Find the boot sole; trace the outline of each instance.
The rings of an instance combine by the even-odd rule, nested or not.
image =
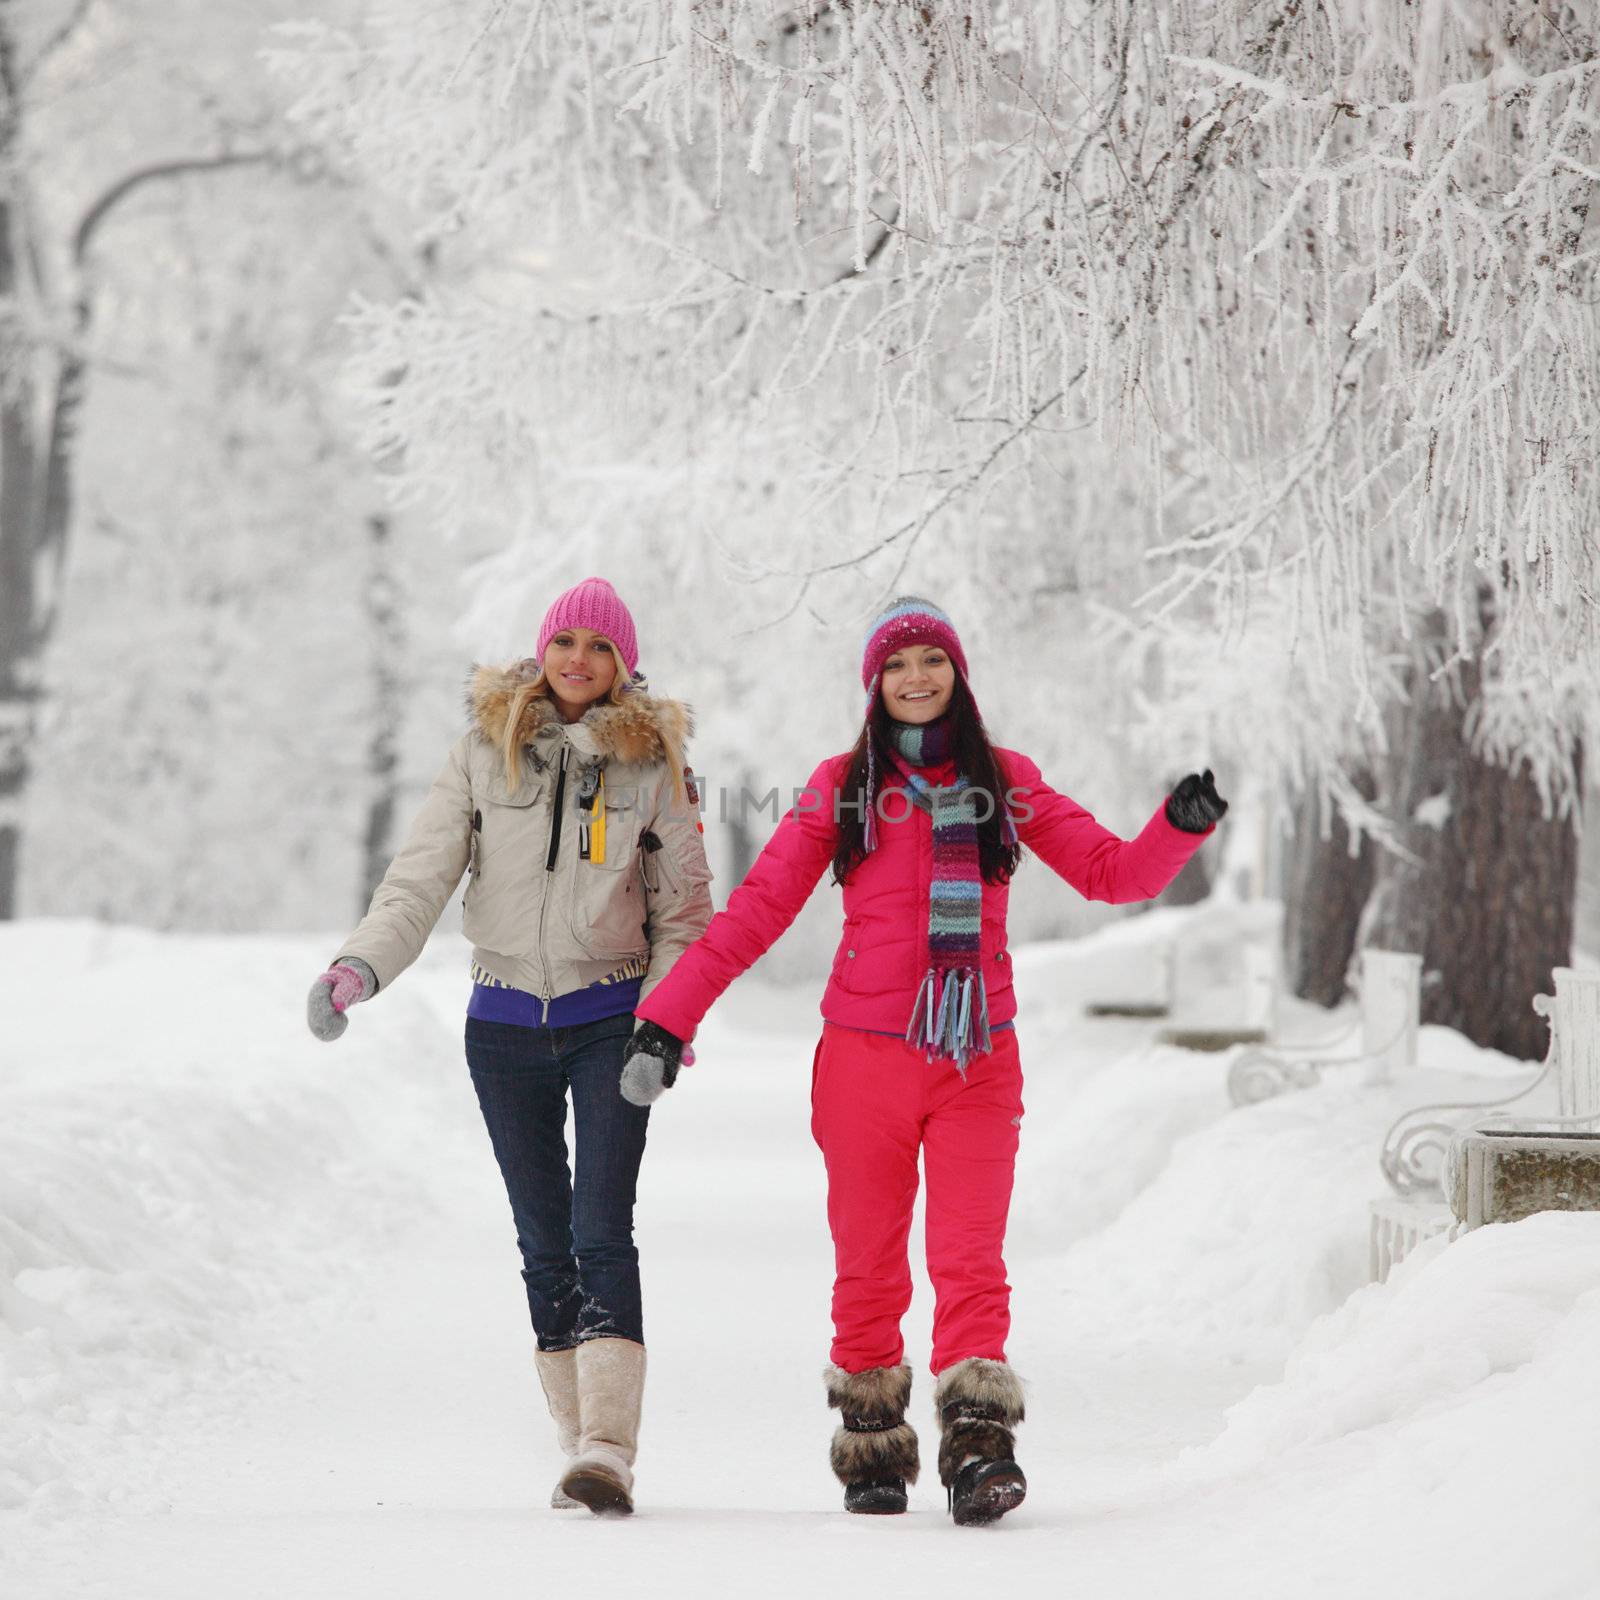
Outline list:
[[[634,1509],[629,1492],[613,1479],[599,1472],[587,1471],[572,1474],[562,1480],[561,1490],[574,1501],[598,1515],[629,1515]]]
[[[859,1515],[892,1515],[905,1514],[909,1508],[906,1502],[899,1503],[866,1503],[846,1506],[845,1508],[849,1513]]]
[[[954,1509],[953,1516],[955,1523],[962,1526],[976,1526],[991,1523],[1023,1503],[1026,1495],[1026,1483],[1019,1470],[1014,1476],[1010,1473],[997,1474],[985,1480],[966,1503]]]

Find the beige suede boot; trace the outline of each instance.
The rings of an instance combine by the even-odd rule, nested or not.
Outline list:
[[[575,1351],[580,1424],[577,1450],[561,1480],[561,1491],[598,1513],[630,1513],[633,1509],[631,1494],[646,1364],[644,1345],[618,1338],[601,1338],[582,1342]]]
[[[557,1351],[536,1350],[535,1355],[536,1369],[556,1431],[559,1448],[569,1461],[576,1451],[579,1437],[579,1403],[575,1349]],[[551,1495],[550,1504],[553,1509],[576,1509],[581,1504],[565,1493],[558,1482]]]

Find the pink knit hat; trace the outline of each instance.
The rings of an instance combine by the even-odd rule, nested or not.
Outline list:
[[[635,626],[631,614],[610,583],[599,577],[588,577],[560,595],[546,613],[539,632],[535,654],[541,661],[551,638],[565,629],[582,627],[603,635],[617,647],[629,677],[636,673],[638,656]]]
[[[905,596],[895,600],[874,620],[865,639],[862,664],[862,685],[872,694],[884,663],[892,654],[912,643],[935,645],[945,650],[952,658],[963,679],[968,677],[967,660],[952,621],[946,613],[930,602],[917,597]]]
[[[968,679],[968,663],[959,637],[950,616],[931,602],[916,596],[899,596],[872,621],[863,643],[862,682],[867,692],[865,712],[870,718],[877,700],[884,663],[897,652],[914,643],[935,646],[947,652],[964,684]],[[875,848],[878,787],[876,739],[868,738],[863,843],[868,852]],[[1015,842],[1015,828],[1008,811],[1003,811],[1003,836],[1008,844]]]

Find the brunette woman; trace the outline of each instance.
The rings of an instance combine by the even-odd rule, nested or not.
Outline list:
[[[867,717],[852,750],[822,762],[737,891],[666,979],[642,1003],[626,1076],[632,1093],[645,1081],[658,1093],[675,1077],[678,1054],[718,995],[781,935],[829,865],[843,889],[845,925],[821,1007],[825,1022],[813,1061],[812,1130],[828,1168],[828,1216],[837,1258],[827,1400],[843,1414],[830,1454],[851,1512],[903,1512],[919,1464],[916,1434],[904,1418],[912,1381],[899,1328],[911,1296],[907,1244],[921,1157],[927,1180],[926,1255],[935,1293],[932,1360],[941,1478],[957,1523],[991,1522],[1022,1501],[1026,1482],[1015,1457],[1014,1430],[1024,1417],[1023,1386],[1005,1359],[1010,1303],[1002,1252],[1023,1104],[1006,915],[1008,884],[1024,844],[1086,898],[1125,904],[1161,894],[1226,810],[1208,773],[1185,778],[1134,840],[1124,841],[1047,783],[1027,755],[991,745],[969,685],[967,660],[950,617],[924,599],[899,599],[873,623],[861,663]]]

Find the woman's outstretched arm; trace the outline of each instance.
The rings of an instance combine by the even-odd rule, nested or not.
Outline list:
[[[678,958],[668,973],[635,1009],[638,1019],[656,1023],[681,1039],[690,1038],[706,1012],[731,982],[764,954],[794,920],[832,859],[838,838],[834,809],[837,758],[828,759],[815,770],[795,806],[784,817],[740,885],[731,894],[726,908],[712,918],[703,935]]]
[[[341,946],[337,962],[358,956],[372,969],[380,987],[392,982],[420,953],[468,865],[472,806],[466,759],[469,736],[463,736],[454,746],[429,791],[400,851],[395,855],[360,924]]]
[[[1046,783],[1034,761],[1016,751],[999,752],[1009,785],[1008,799],[1021,841],[1086,899],[1122,904],[1153,898],[1164,890],[1214,829],[1191,833],[1177,827],[1168,819],[1165,800],[1134,840],[1125,840],[1099,824],[1087,810]]]

